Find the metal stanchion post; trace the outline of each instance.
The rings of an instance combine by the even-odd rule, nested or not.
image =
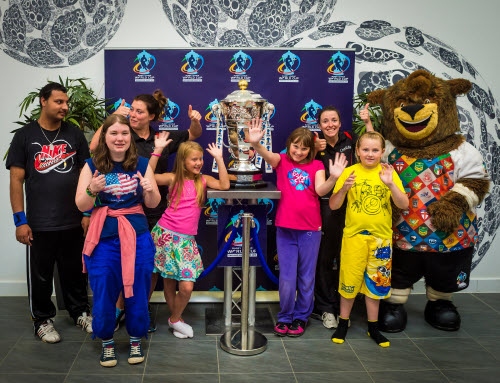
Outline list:
[[[249,304],[250,292],[249,286],[250,268],[249,264],[250,250],[250,229],[253,222],[253,214],[247,213],[243,213],[240,218],[242,223],[242,243],[243,247],[242,260],[242,278],[241,301],[241,325],[239,329],[227,331],[221,338],[220,343],[223,350],[229,353],[239,355],[255,355],[263,352],[267,347],[267,338],[253,329],[249,329]]]

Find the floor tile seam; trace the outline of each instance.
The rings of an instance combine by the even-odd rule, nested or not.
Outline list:
[[[85,344],[86,343],[82,341],[79,349],[77,353],[74,358],[73,362],[72,362],[70,367],[69,368],[67,373],[66,376],[65,380],[67,379],[69,374],[71,373],[72,369],[74,366],[79,356],[80,355]]]
[[[411,369],[393,368],[387,368],[379,369],[375,368],[368,371],[368,372],[372,373],[391,372],[414,372],[435,371],[441,371],[441,369],[437,367],[435,368],[415,368]]]
[[[114,376],[121,377],[139,377],[143,378],[143,373],[127,372],[128,373],[122,372],[95,372],[89,373],[91,372],[86,372],[80,371],[82,372],[75,372],[67,374],[59,373],[48,373],[44,375],[58,374],[59,375],[67,375],[66,379],[73,377],[83,377],[81,376],[90,377],[100,377],[104,376],[107,377],[111,376],[116,377]],[[158,374],[147,374],[147,377],[154,375]],[[37,375],[41,375],[40,373],[36,373]],[[102,371],[108,371],[107,369]],[[175,375],[173,373],[169,375]],[[104,366],[100,368],[105,368]],[[29,374],[32,375],[34,374]]]
[[[148,339],[148,344],[147,351],[145,354],[144,367],[142,372],[140,375],[142,376],[141,383],[144,382],[145,376],[150,374],[146,374],[146,371],[148,366],[150,349],[151,349],[151,344],[154,333],[151,333],[150,336],[147,337],[152,339]]]
[[[365,372],[369,374],[369,370],[368,369],[363,362],[360,357],[357,353],[353,346],[351,344],[349,340],[350,339],[346,339],[347,343],[352,351],[356,357],[358,361],[361,365],[363,367],[364,371]],[[369,377],[373,380],[371,377],[371,376]],[[333,344],[333,341],[332,342]]]
[[[0,367],[1,367],[3,363],[10,354],[14,351],[16,347],[20,342],[22,338],[20,337],[19,337],[14,344],[9,350],[4,357],[0,361]],[[1,370],[0,368],[0,372],[1,374]]]
[[[471,293],[470,292],[471,296],[473,296],[488,307],[495,312],[500,314],[500,310],[497,310],[497,309],[486,302],[481,298],[479,297],[477,293]]]
[[[280,340],[281,341],[283,349],[285,353],[286,358],[289,364],[291,371],[292,374],[296,382],[298,382],[295,370],[294,369],[289,355],[287,349],[285,345],[284,339],[282,336]]]
[[[253,373],[243,372],[239,373],[233,372],[224,372],[219,375],[236,375],[241,376],[246,375],[244,376],[252,375],[250,376],[263,375],[294,375],[293,373],[289,372],[281,372],[277,371],[277,372],[257,373]],[[296,374],[317,374],[314,372],[299,372]]]
[[[413,344],[422,354],[437,370],[441,370],[440,369],[432,360],[424,351],[421,347],[412,340],[414,339],[410,339],[410,340]],[[445,338],[448,339],[450,338]]]
[[[16,375],[23,376],[30,375],[28,376],[34,375],[39,376],[43,376],[48,375],[46,376],[58,375],[68,377],[68,373],[66,372],[39,372],[41,371],[33,372],[22,372],[4,371],[0,371],[0,377],[4,375]]]
[[[212,335],[208,336],[215,339],[206,339],[202,340],[195,337],[188,339],[183,339],[180,341],[176,340],[179,338],[172,339],[160,340],[149,340],[147,341],[151,344],[153,343],[158,345],[159,344],[165,343],[174,344],[175,341],[176,344],[183,344],[196,343],[206,343],[210,343],[214,341],[214,340],[217,341],[219,337],[217,336],[210,336]],[[173,337],[176,337],[172,334],[169,334]]]
[[[215,340],[216,353],[217,369],[218,378],[220,383],[221,370],[219,352],[226,352],[220,347],[220,339],[219,341],[217,337]]]
[[[469,334],[466,330],[462,329],[461,328],[462,334],[462,336],[432,336],[433,335],[425,336],[418,336],[410,337],[407,339],[412,340],[452,340],[450,339],[458,340],[462,339],[464,340],[468,340],[476,338]],[[405,339],[403,338],[396,338],[392,340],[401,339]],[[463,336],[464,334],[467,336]]]
[[[498,358],[484,346],[478,341],[479,340],[477,339],[481,337],[474,336],[470,336],[472,340],[476,344],[490,355],[496,360],[499,360],[500,358]],[[496,338],[499,338],[500,340],[500,337],[483,336],[488,339]],[[464,330],[467,334],[468,334],[466,330]],[[457,338],[460,339],[465,339],[463,338]]]

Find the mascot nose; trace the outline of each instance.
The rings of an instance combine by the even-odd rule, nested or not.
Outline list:
[[[401,108],[401,110],[410,115],[413,120],[414,118],[414,117],[418,111],[424,108],[425,107],[421,104],[410,104],[412,105],[408,105]]]

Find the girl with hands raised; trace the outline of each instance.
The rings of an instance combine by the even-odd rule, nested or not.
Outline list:
[[[332,337],[333,343],[343,343],[346,337],[350,315],[356,295],[360,293],[365,295],[368,323],[368,334],[380,347],[389,347],[390,343],[378,330],[378,320],[379,302],[390,295],[392,250],[392,216],[391,199],[398,208],[403,209],[408,208],[409,201],[400,179],[391,165],[380,162],[385,149],[385,141],[381,134],[374,132],[365,132],[358,140],[356,146],[356,154],[360,162],[345,169],[336,184],[329,202],[331,209],[338,209],[347,197],[346,221],[342,242],[339,291],[341,296],[338,326]]]
[[[93,158],[88,159],[80,175],[75,201],[81,212],[93,208],[83,251],[84,268],[88,270],[90,285],[93,291],[94,334],[103,340],[100,362],[102,366],[111,367],[117,364],[113,335],[115,327],[115,304],[119,295],[123,292],[127,308],[126,325],[130,338],[130,348],[128,362],[132,364],[140,363],[145,359],[140,339],[147,334],[149,326],[148,301],[154,257],[154,248],[143,206],[156,207],[160,201],[160,194],[147,158],[138,156],[128,120],[120,114],[111,114],[104,122]]]
[[[180,145],[177,153],[173,172],[154,175],[159,185],[165,185],[169,187],[169,201],[168,206],[158,222],[151,232],[156,248],[154,264],[154,272],[162,276],[164,281],[164,296],[171,313],[167,323],[177,338],[193,338],[193,328],[182,320],[182,314],[189,301],[194,287],[194,283],[203,270],[203,265],[195,238],[197,231],[201,210],[204,205],[207,187],[220,190],[227,190],[230,186],[229,176],[223,161],[222,149],[218,149],[216,145],[211,142],[206,150],[215,158],[219,171],[219,179],[201,173],[203,165],[203,148],[196,142],[188,141]],[[165,137],[160,134],[155,143],[165,142]]]
[[[308,128],[297,128],[288,137],[286,145],[286,154],[272,153],[259,143],[263,135],[261,119],[255,119],[250,122],[248,139],[256,151],[276,170],[277,182],[277,189],[281,191],[281,198],[278,202],[275,224],[277,228],[276,237],[280,271],[279,282],[280,310],[274,330],[275,335],[297,337],[305,332],[308,318],[312,312],[313,306],[316,263],[322,234],[319,198],[329,192],[347,164],[344,154],[335,155],[335,163],[329,162],[329,177],[325,178],[325,168],[322,162],[315,159],[314,135]]]

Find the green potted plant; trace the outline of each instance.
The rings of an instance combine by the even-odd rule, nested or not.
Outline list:
[[[100,127],[107,116],[106,99],[98,97],[92,88],[89,87],[86,83],[87,78],[66,78],[64,81],[59,75],[59,83],[66,88],[69,99],[69,109],[64,121],[70,122],[79,127],[87,134],[95,132]],[[39,118],[41,110],[38,100],[40,88],[29,93],[20,104],[20,108],[19,117],[25,118],[15,123],[23,126],[28,123]],[[29,114],[26,114],[35,102],[36,106],[31,110]]]
[[[90,142],[93,133],[100,127],[107,116],[106,99],[98,97],[92,88],[89,87],[86,83],[87,78],[66,78],[64,81],[59,75],[59,83],[66,88],[69,99],[69,110],[64,120],[72,123],[80,128],[84,133]],[[17,125],[23,126],[30,122],[38,119],[41,112],[41,108],[38,100],[41,87],[27,94],[20,104],[19,118],[23,117],[23,120],[14,121]],[[29,111],[33,103],[37,103],[35,107]],[[10,133],[13,133],[20,128],[14,130]],[[4,156],[5,161],[8,152]]]
[[[354,96],[354,101],[352,129],[358,136],[365,132],[365,124],[361,119],[359,115],[359,111],[364,108],[368,101],[367,100],[368,93],[361,93]],[[369,106],[370,119],[375,130],[379,132],[381,131],[382,117],[382,111],[379,105]]]

